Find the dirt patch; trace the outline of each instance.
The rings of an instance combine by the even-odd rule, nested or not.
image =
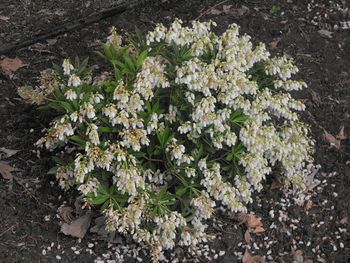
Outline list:
[[[240,262],[246,248],[253,254],[265,256],[269,262],[291,262],[301,257],[307,262],[348,262],[350,253],[349,224],[344,220],[350,216],[349,200],[350,196],[350,139],[342,140],[340,149],[333,148],[323,137],[324,129],[335,136],[343,125],[346,132],[350,134],[350,30],[341,28],[342,22],[350,20],[347,1],[319,1],[308,4],[301,0],[275,1],[227,1],[201,0],[187,1],[180,0],[146,5],[57,38],[6,55],[10,57],[19,57],[27,66],[19,69],[11,78],[4,74],[0,74],[0,148],[21,150],[5,161],[24,171],[17,173],[22,182],[13,184],[1,179],[0,190],[0,262],[52,262],[59,259],[63,262],[90,262],[110,250],[105,242],[95,242],[92,234],[81,242],[61,234],[56,216],[57,208],[64,201],[71,204],[75,201],[69,199],[73,193],[63,193],[57,186],[53,178],[45,173],[52,165],[49,152],[38,153],[33,145],[40,136],[43,128],[47,126],[51,116],[23,103],[16,94],[16,87],[26,84],[35,85],[40,71],[50,67],[52,62],[61,63],[63,58],[77,55],[81,57],[91,56],[91,63],[103,68],[103,62],[92,53],[106,37],[108,27],[114,25],[124,33],[133,31],[135,25],[143,31],[151,28],[158,22],[169,23],[177,16],[186,22],[196,19],[212,19],[218,23],[217,31],[223,32],[230,23],[239,23],[242,32],[250,34],[255,42],[261,41],[268,44],[272,53],[284,53],[294,57],[300,69],[299,77],[308,83],[309,88],[294,95],[308,106],[303,118],[311,127],[316,143],[315,163],[323,165],[316,177],[321,182],[309,197],[312,202],[307,208],[297,205],[293,197],[280,189],[268,190],[270,186],[256,196],[257,202],[249,209],[260,216],[266,231],[258,235],[252,234],[248,244],[245,236],[246,228],[235,219],[219,215],[211,230],[218,236],[212,246],[218,251],[227,251],[220,258],[221,262]],[[5,8],[0,15],[7,16],[11,10],[10,21],[0,21],[3,40],[9,42],[47,28],[48,24],[53,25],[80,15],[85,15],[99,8],[98,1],[92,1],[92,6],[86,7],[87,1],[68,1],[69,5],[51,1],[35,1],[27,4],[28,9],[21,10],[10,1],[5,2]],[[107,257],[116,258],[115,252]],[[88,243],[93,243],[93,248],[89,249]]]

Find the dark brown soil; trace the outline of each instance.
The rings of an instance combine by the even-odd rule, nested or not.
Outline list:
[[[341,22],[350,21],[350,13],[344,9],[350,7],[348,1],[322,1],[309,5],[304,0],[270,1],[255,1],[178,0],[174,1],[156,1],[59,37],[54,40],[36,44],[5,55],[9,57],[18,57],[27,64],[10,77],[4,73],[0,73],[0,148],[21,150],[7,160],[14,166],[23,170],[17,173],[21,180],[13,183],[0,179],[0,262],[55,262],[58,254],[63,262],[92,262],[108,250],[106,242],[96,242],[92,254],[85,250],[95,236],[89,235],[80,243],[76,240],[59,233],[59,225],[56,217],[57,209],[65,199],[71,205],[75,194],[62,192],[55,183],[53,177],[45,174],[52,164],[49,152],[41,152],[39,159],[34,144],[50,120],[49,114],[22,103],[16,92],[16,87],[36,83],[40,71],[50,67],[52,62],[60,63],[64,57],[91,56],[91,63],[103,67],[102,62],[92,53],[105,38],[108,27],[114,25],[124,33],[131,32],[136,26],[144,31],[151,28],[158,22],[169,23],[177,16],[187,22],[197,18],[216,20],[219,32],[225,30],[228,24],[235,22],[241,26],[241,31],[252,36],[254,42],[260,41],[270,44],[271,53],[284,53],[293,57],[300,69],[299,77],[308,83],[309,89],[294,95],[307,104],[307,110],[303,117],[311,127],[316,143],[315,163],[323,165],[316,177],[323,182],[314,191],[311,198],[313,206],[307,210],[297,205],[279,189],[269,190],[269,186],[256,197],[257,202],[249,209],[261,217],[266,231],[258,236],[254,234],[249,248],[244,237],[246,228],[231,218],[219,217],[213,230],[218,236],[212,245],[217,251],[225,250],[226,254],[220,258],[220,262],[241,262],[241,255],[247,247],[254,254],[264,256],[270,262],[350,262],[350,229],[346,220],[350,215],[350,146],[349,139],[342,140],[340,149],[333,147],[323,138],[324,130],[336,136],[342,126],[350,134],[350,29],[340,29]],[[44,31],[55,25],[97,11],[107,1],[21,1],[23,6],[4,0],[0,12],[0,16],[10,17],[8,21],[0,20],[1,45],[29,37],[35,32]],[[232,5],[228,12],[223,12],[223,5]],[[278,220],[280,213],[286,214],[287,220]],[[241,15],[242,5],[246,6],[246,13]],[[274,210],[275,218],[271,217],[270,210]],[[71,247],[75,247],[80,253],[76,253]]]

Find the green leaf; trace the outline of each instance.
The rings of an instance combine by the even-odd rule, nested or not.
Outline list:
[[[92,198],[90,198],[90,200],[92,203],[92,204],[96,205],[100,205],[106,202],[109,198],[109,196],[107,195],[99,195],[98,193],[98,195]]]
[[[154,148],[153,155],[159,155],[163,152],[158,148],[156,148],[155,150]]]
[[[124,69],[125,68],[125,64],[124,64],[118,60],[116,59],[115,59],[111,61],[114,65],[119,67],[120,69]]]
[[[53,64],[53,68],[56,73],[61,74],[62,70],[62,69],[58,64],[54,63]]]
[[[233,159],[234,155],[233,153],[229,153],[226,157],[225,160],[230,161]]]
[[[77,75],[80,75],[86,71],[84,70],[86,70],[89,59],[88,56],[87,58],[83,60],[79,66],[77,73]]]
[[[81,137],[77,135],[72,135],[74,136],[70,136],[69,139],[75,142],[84,147],[85,147],[86,143],[86,141],[81,138]]]
[[[57,102],[62,105],[61,106],[68,112],[66,113],[71,113],[75,111],[74,107],[69,103],[65,101],[61,101]]]
[[[137,158],[141,158],[146,156],[147,155],[143,152],[135,152],[131,154]]]
[[[148,54],[148,51],[146,50],[144,50],[138,57],[135,64],[137,69],[139,69],[141,66],[143,61],[147,58]]]
[[[49,174],[56,174],[58,169],[58,167],[56,166],[54,167],[53,167],[46,173]]]
[[[128,67],[129,67],[130,71],[135,71],[135,66],[133,60],[129,55],[125,54],[123,57],[125,62]]]
[[[156,134],[159,141],[163,149],[166,144],[168,140],[170,131],[169,132],[169,128],[168,126],[160,132],[157,132]]]
[[[114,129],[109,127],[98,127],[98,131],[104,133],[110,133],[114,131]]]
[[[176,196],[180,196],[179,197],[185,194],[188,188],[187,186],[181,186],[176,192]]]
[[[66,162],[62,159],[56,156],[53,156],[52,158],[54,161],[55,162],[60,165],[61,165],[65,166],[66,164]]]
[[[242,123],[249,119],[249,116],[243,114],[243,110],[241,109],[237,109],[236,111],[232,113],[230,117],[230,121],[234,123]]]

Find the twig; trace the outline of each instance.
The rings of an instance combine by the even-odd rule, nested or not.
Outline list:
[[[229,0],[226,0],[222,1],[209,8],[198,16],[198,17],[193,20],[197,20],[203,16],[207,14],[213,9],[218,6],[227,2]]]
[[[30,38],[31,39],[23,40],[24,39],[6,45],[0,46],[0,56],[14,50],[25,47],[27,47],[35,43],[44,41],[51,38],[54,38],[65,33],[81,28],[85,26],[124,12],[125,11],[149,0],[129,0],[122,3],[97,13],[92,14],[86,18],[81,18],[76,20],[72,22],[68,22],[60,26],[56,27],[51,30],[35,36]]]
[[[11,226],[6,230],[0,234],[0,237],[4,236],[3,235],[17,227],[17,224],[14,224]]]

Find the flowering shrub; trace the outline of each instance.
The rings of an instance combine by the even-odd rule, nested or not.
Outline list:
[[[143,39],[139,36],[131,44],[122,46],[120,36],[113,30],[101,54],[113,65],[113,70],[94,77],[87,69],[87,61],[73,66],[69,60],[64,60],[61,70],[58,66],[47,90],[38,87],[36,94],[20,90],[21,94],[57,111],[59,115],[46,131],[46,135],[36,143],[49,149],[61,148],[65,152],[55,159],[58,164],[54,171],[62,188],[77,187],[93,205],[99,205],[107,218],[106,225],[107,230],[133,235],[134,240],[151,245],[155,259],[160,251],[173,248],[176,242],[181,245],[194,246],[211,238],[206,233],[206,222],[219,206],[234,212],[245,211],[247,203],[252,202],[252,192],[262,190],[262,182],[273,170],[283,180],[299,186],[302,182],[302,170],[311,157],[313,142],[308,137],[308,129],[299,119],[296,111],[304,110],[304,105],[290,96],[289,91],[301,89],[307,85],[303,82],[290,79],[298,70],[291,59],[284,56],[271,58],[263,43],[254,47],[247,35],[240,36],[237,25],[233,24],[220,37],[211,31],[214,22],[193,22],[191,27],[183,26],[181,20],[175,20],[169,28],[160,24]]]

